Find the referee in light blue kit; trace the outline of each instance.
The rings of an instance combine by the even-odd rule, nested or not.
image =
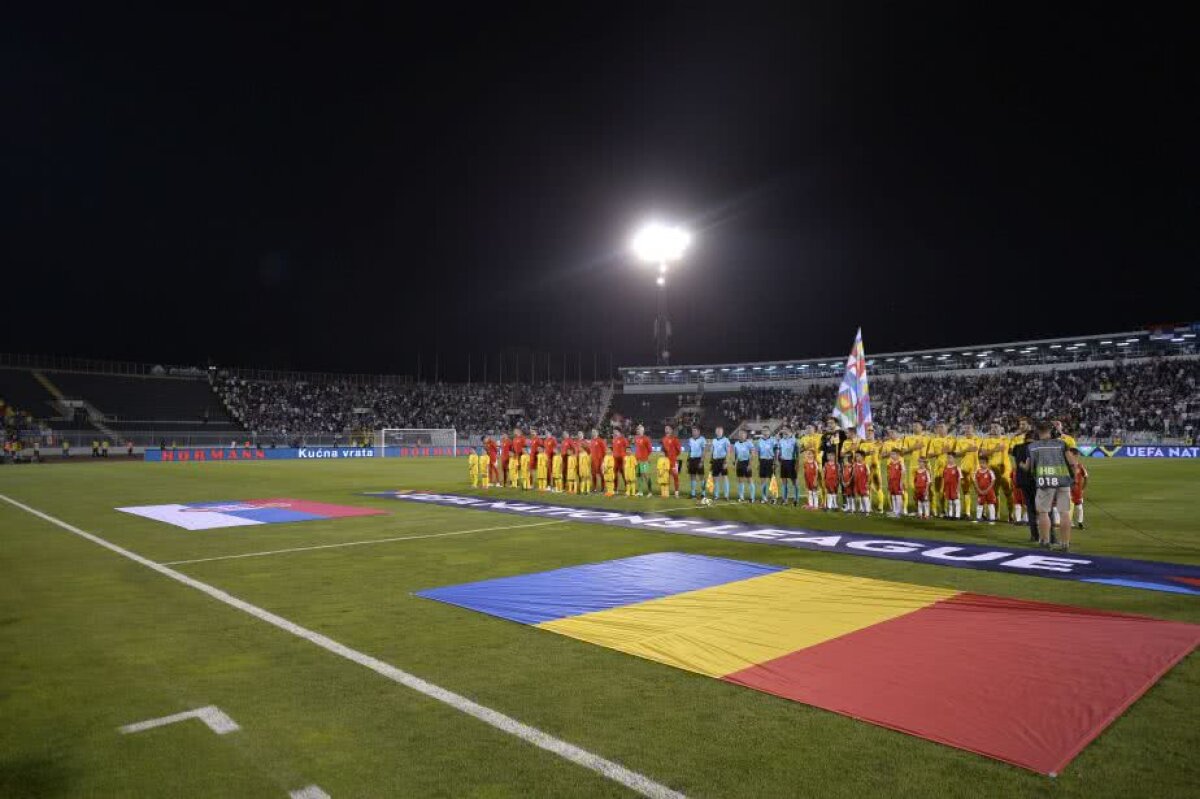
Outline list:
[[[721,485],[717,480],[723,480],[724,496],[726,500],[730,500],[730,482],[727,473],[727,459],[731,444],[730,439],[725,436],[723,427],[717,426],[715,430],[714,437],[711,443],[711,450],[710,467],[714,483],[714,499],[719,498],[721,491]]]
[[[782,429],[778,444],[780,463],[781,496],[783,504],[787,504],[790,492],[793,505],[798,505],[797,465],[796,458],[798,450],[798,442],[791,430],[786,426]]]
[[[688,473],[690,478],[691,492],[691,498],[695,500],[697,483],[701,482],[701,490],[702,496],[704,491],[703,482],[704,473],[703,456],[708,441],[701,435],[699,426],[693,426],[691,436],[686,443],[688,454]]]
[[[766,504],[769,500],[769,484],[774,472],[775,459],[777,442],[776,438],[770,435],[761,435],[757,442],[757,448],[759,461],[758,468],[758,474],[761,486],[761,502]],[[754,493],[752,489],[752,502]]]
[[[735,465],[739,488],[739,502],[745,502],[745,489],[748,482],[750,484],[752,501],[754,490],[751,472],[751,461],[753,445],[747,438],[747,431],[743,428],[738,433],[738,439],[733,445],[735,456]]]

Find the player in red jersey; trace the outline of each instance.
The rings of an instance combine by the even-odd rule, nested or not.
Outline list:
[[[816,510],[819,506],[819,470],[814,451],[805,448],[803,460],[803,478],[805,482],[807,494],[807,509]]]
[[[840,473],[840,480],[842,492],[842,512],[852,512],[855,504],[853,458],[849,455],[844,455]]]
[[[530,460],[531,464],[536,464],[538,460],[538,456],[543,447],[543,439],[537,433],[536,429],[531,427],[529,433]]]
[[[979,523],[982,519],[985,506],[987,509],[989,524],[995,524],[997,505],[997,479],[996,474],[987,463],[985,459],[981,459],[973,475],[973,482],[976,490],[977,502],[975,523]]]
[[[500,443],[500,474],[501,478],[499,482],[501,487],[505,486],[508,479],[508,466],[513,450],[513,443],[511,438],[507,435],[502,435]]]
[[[623,483],[625,482],[624,473],[624,460],[628,450],[629,445],[629,441],[619,429],[613,428],[612,453],[614,458],[617,477]]]
[[[869,490],[870,474],[865,462],[864,454],[860,452],[855,454],[853,469],[853,479],[854,499],[858,506],[857,510],[866,514],[870,514],[870,501]]]
[[[593,428],[591,432],[592,436],[589,447],[596,490],[603,491],[603,481],[600,476],[603,474],[602,465],[606,452],[606,447],[605,440],[601,437],[598,429]]]
[[[558,447],[558,443],[554,437],[552,432],[548,431],[543,441],[543,448],[549,461],[553,461],[552,460]]]
[[[668,459],[670,466],[670,478],[673,488],[675,497],[679,498],[679,457],[682,450],[681,442],[675,433],[672,426],[667,425],[664,430],[664,435],[661,442],[663,456]]]
[[[576,444],[575,439],[571,437],[569,431],[564,430],[559,441],[559,448],[564,460],[575,451]]]
[[[485,489],[490,485],[494,485],[500,483],[497,467],[498,456],[497,445],[494,439],[489,434],[484,441],[484,449],[488,459],[486,474],[487,478],[484,485]]]
[[[645,433],[644,425],[638,425],[636,429],[636,435],[633,441],[635,457],[637,462],[637,489],[639,495],[643,495],[643,482],[645,487],[643,496],[652,496],[652,491],[649,460],[652,449],[651,439]]]
[[[526,449],[527,440],[524,434],[520,428],[515,428],[511,440],[511,455],[519,459]]]
[[[826,511],[837,510],[838,506],[838,493],[840,481],[840,470],[834,452],[829,452],[824,467],[823,476],[826,494]]]
[[[1088,472],[1082,461],[1082,453],[1076,448],[1072,448],[1068,451],[1074,458],[1072,466],[1074,474],[1074,479],[1071,492],[1072,513],[1074,517],[1073,524],[1080,529],[1084,529],[1084,497],[1089,477]]]
[[[904,516],[905,466],[898,449],[893,449],[889,454],[886,476],[889,497],[891,502],[892,516],[898,518]]]
[[[942,492],[945,503],[946,518],[957,519],[961,517],[962,500],[960,493],[960,487],[963,476],[962,472],[958,465],[956,456],[951,452],[945,455],[947,464],[943,470],[942,479]]]
[[[919,457],[917,463],[917,467],[914,471],[913,480],[914,494],[916,501],[918,518],[927,519],[931,517],[931,491],[932,475],[928,468],[928,463],[926,457]]]

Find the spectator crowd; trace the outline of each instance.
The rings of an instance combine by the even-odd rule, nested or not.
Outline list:
[[[383,428],[455,428],[460,436],[495,434],[515,427],[573,431],[594,427],[605,409],[601,407],[602,388],[591,385],[571,386],[555,384],[524,385],[423,383],[403,385],[363,385],[350,382],[260,381],[224,376],[216,378],[214,387],[229,411],[248,430],[257,434],[286,436],[373,431]]]
[[[969,421],[981,426],[998,422],[1007,430],[1015,429],[1018,418],[1061,418],[1081,436],[1101,440],[1127,437],[1130,433],[1143,432],[1172,437],[1192,437],[1200,420],[1200,360],[1174,359],[1109,367],[1046,371],[1010,371],[972,376],[922,376],[900,379],[880,379],[871,384],[872,413],[878,424],[907,428],[915,421],[929,426],[942,421],[953,426]],[[746,388],[720,400],[720,411],[730,419],[781,419],[797,427],[827,418],[832,407],[834,388],[828,381],[799,390],[772,388]]]

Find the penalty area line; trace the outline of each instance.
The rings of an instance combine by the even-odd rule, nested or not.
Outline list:
[[[485,723],[492,727],[583,767],[651,799],[684,799],[684,795],[643,775],[455,693],[307,628],[167,566],[156,562],[0,493],[0,500],[73,534],[148,568],[166,577],[203,593],[220,602],[311,643],[331,653],[369,669],[384,677]]]
[[[395,542],[457,536],[476,533],[544,526],[563,523],[564,519],[552,521],[487,527],[438,533],[375,539],[298,547],[202,558],[160,562],[165,566],[192,564],[290,553]]]

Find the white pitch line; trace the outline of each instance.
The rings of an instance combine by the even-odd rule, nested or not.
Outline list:
[[[393,542],[464,535],[474,533],[561,524],[567,520],[557,520],[553,521],[488,527],[421,535],[385,538],[290,548],[194,559],[161,562],[162,565],[169,566],[200,563],[308,551]]]
[[[137,554],[0,493],[0,499],[30,514],[207,595],[216,600],[344,658],[367,668],[386,678],[475,718],[495,728],[597,773],[651,799],[684,799],[684,795],[643,775],[480,704],[293,622],[208,584]]]
[[[199,719],[217,735],[222,735],[237,731],[241,728],[232,718],[218,708],[211,705],[162,717],[125,725],[117,729],[123,734],[135,733],[159,727],[194,718]]]
[[[328,793],[316,785],[310,785],[303,788],[295,790],[289,792],[289,799],[331,799]]]

